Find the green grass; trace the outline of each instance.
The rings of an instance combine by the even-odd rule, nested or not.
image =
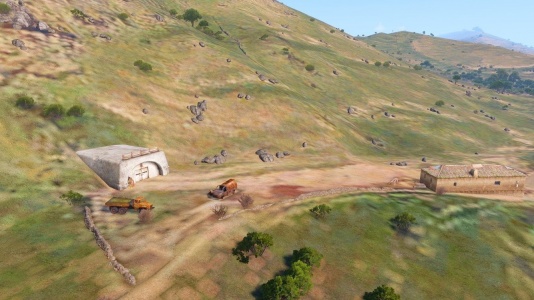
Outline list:
[[[408,194],[397,194],[381,195],[365,194],[319,199],[292,207],[288,211],[290,218],[273,227],[263,227],[260,221],[250,224],[252,230],[266,232],[274,236],[274,246],[270,249],[275,257],[260,271],[254,273],[262,278],[260,285],[270,279],[269,275],[285,269],[283,258],[295,250],[306,246],[316,248],[324,257],[322,269],[313,272],[326,275],[325,281],[317,286],[327,295],[335,299],[350,299],[381,284],[394,285],[404,299],[460,299],[467,296],[477,299],[517,299],[520,294],[534,296],[534,289],[526,284],[534,280],[534,256],[529,252],[534,242],[531,233],[534,229],[532,222],[526,224],[524,210],[534,208],[531,204],[504,204],[499,202],[450,196],[433,196],[427,201]],[[248,284],[237,286],[235,282],[242,282],[242,274],[250,271],[246,265],[231,259],[219,270],[208,273],[207,277],[222,283],[221,295],[227,298],[245,298],[255,287]],[[402,212],[409,212],[417,218],[417,223],[408,235],[397,234],[390,226],[389,219]],[[314,219],[307,209],[326,201],[333,208],[332,212],[323,220]],[[259,217],[268,217],[266,212]]]

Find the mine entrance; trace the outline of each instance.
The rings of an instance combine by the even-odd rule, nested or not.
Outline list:
[[[149,170],[148,166],[143,166],[143,164],[138,165],[134,171],[134,181],[136,182],[149,178]]]

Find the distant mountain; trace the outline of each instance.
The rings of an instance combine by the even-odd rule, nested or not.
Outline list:
[[[475,43],[482,44],[487,44],[502,47],[507,49],[516,51],[528,54],[534,55],[534,48],[518,43],[513,42],[500,37],[495,36],[484,32],[480,27],[476,27],[471,30],[464,30],[443,35],[440,36],[440,37],[454,40]]]

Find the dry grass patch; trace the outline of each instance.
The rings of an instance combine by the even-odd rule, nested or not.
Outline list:
[[[211,280],[207,278],[205,278],[198,282],[197,286],[197,290],[198,290],[207,296],[213,298],[215,298],[220,291],[221,289],[219,285]]]

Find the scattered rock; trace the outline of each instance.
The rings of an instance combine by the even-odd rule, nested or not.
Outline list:
[[[197,94],[194,95],[195,98],[199,98],[199,95]]]
[[[277,84],[279,82],[275,79],[268,79],[269,82],[273,84]]]
[[[477,155],[480,153],[476,152],[473,154]]]
[[[423,157],[422,160],[422,162],[426,162],[427,161],[426,157]]]
[[[22,40],[18,39],[14,39],[13,41],[12,39],[12,44],[22,50],[26,50],[27,49],[24,42]]]
[[[406,161],[401,161],[403,162],[397,162],[396,165],[399,166],[407,166],[408,165]]]
[[[255,152],[256,155],[267,154],[267,151],[264,149],[260,149]]]
[[[472,111],[476,114],[478,114],[478,110],[476,110]]]
[[[241,94],[243,93],[238,93],[237,97],[240,98],[242,98],[246,95]]]
[[[38,29],[41,31],[48,31],[50,29],[48,25],[44,22],[43,21],[39,21],[38,24]]]
[[[97,37],[99,34],[96,32],[91,32],[92,37]]]
[[[395,115],[393,114],[390,115],[392,116],[390,117],[395,118]]]
[[[283,158],[284,157],[284,153],[282,152],[276,152],[276,157],[279,158]]]
[[[250,100],[251,98],[251,96],[247,94],[245,97],[246,100]]]
[[[194,165],[198,165],[199,163],[196,159],[194,162]]]
[[[371,118],[374,119],[374,115],[371,115]]]
[[[259,155],[260,159],[264,162],[273,162],[274,160],[274,156],[270,154],[266,153]]]
[[[158,14],[155,14],[155,17],[157,21],[162,22],[164,21],[164,17]]]
[[[208,157],[208,156],[204,158],[200,161],[203,163],[211,164],[215,163],[215,157]]]
[[[387,117],[389,117],[389,113],[388,112],[384,112],[384,115]]]
[[[261,74],[258,76],[260,80],[265,81],[267,79],[265,75]]]
[[[202,113],[198,115],[197,114],[196,119],[199,121],[203,121],[204,119],[204,115]]]
[[[356,113],[356,110],[351,106],[349,106],[347,110],[348,114],[352,114]]]
[[[452,104],[449,106],[454,107],[456,107]]]
[[[205,43],[203,42],[199,42],[199,44],[201,47],[205,47]]]
[[[303,148],[307,147],[307,142],[303,142],[302,145]]]
[[[197,107],[202,111],[206,111],[207,109],[207,104],[206,100],[203,100],[197,103]]]
[[[271,23],[268,19],[266,22],[267,25],[271,25]]]
[[[148,109],[144,108],[143,107],[142,111],[144,114],[148,114]]]
[[[228,154],[226,150],[221,150],[221,153],[220,153],[223,157],[227,157]]]
[[[333,74],[335,75],[339,75],[338,71],[337,70],[333,70]]]
[[[290,156],[290,152],[286,151],[283,151],[284,156]]]
[[[233,61],[229,58],[228,57],[226,61],[229,62]]]
[[[217,164],[222,164],[223,162],[222,156],[219,155],[215,155],[214,158],[214,163]]]
[[[510,132],[510,129],[508,128],[504,128],[505,133],[506,132]]]
[[[191,118],[192,122],[193,122],[197,124],[199,123],[198,119],[196,117],[192,117],[194,118]]]
[[[99,37],[104,38],[109,41],[110,39],[111,41],[111,37],[109,35],[101,33],[99,36]]]
[[[198,109],[198,107],[193,105],[189,106],[188,107],[192,114],[196,115],[195,116],[199,114]]]
[[[94,23],[95,21],[95,19],[91,17],[90,16],[87,20],[89,21],[87,22]]]

